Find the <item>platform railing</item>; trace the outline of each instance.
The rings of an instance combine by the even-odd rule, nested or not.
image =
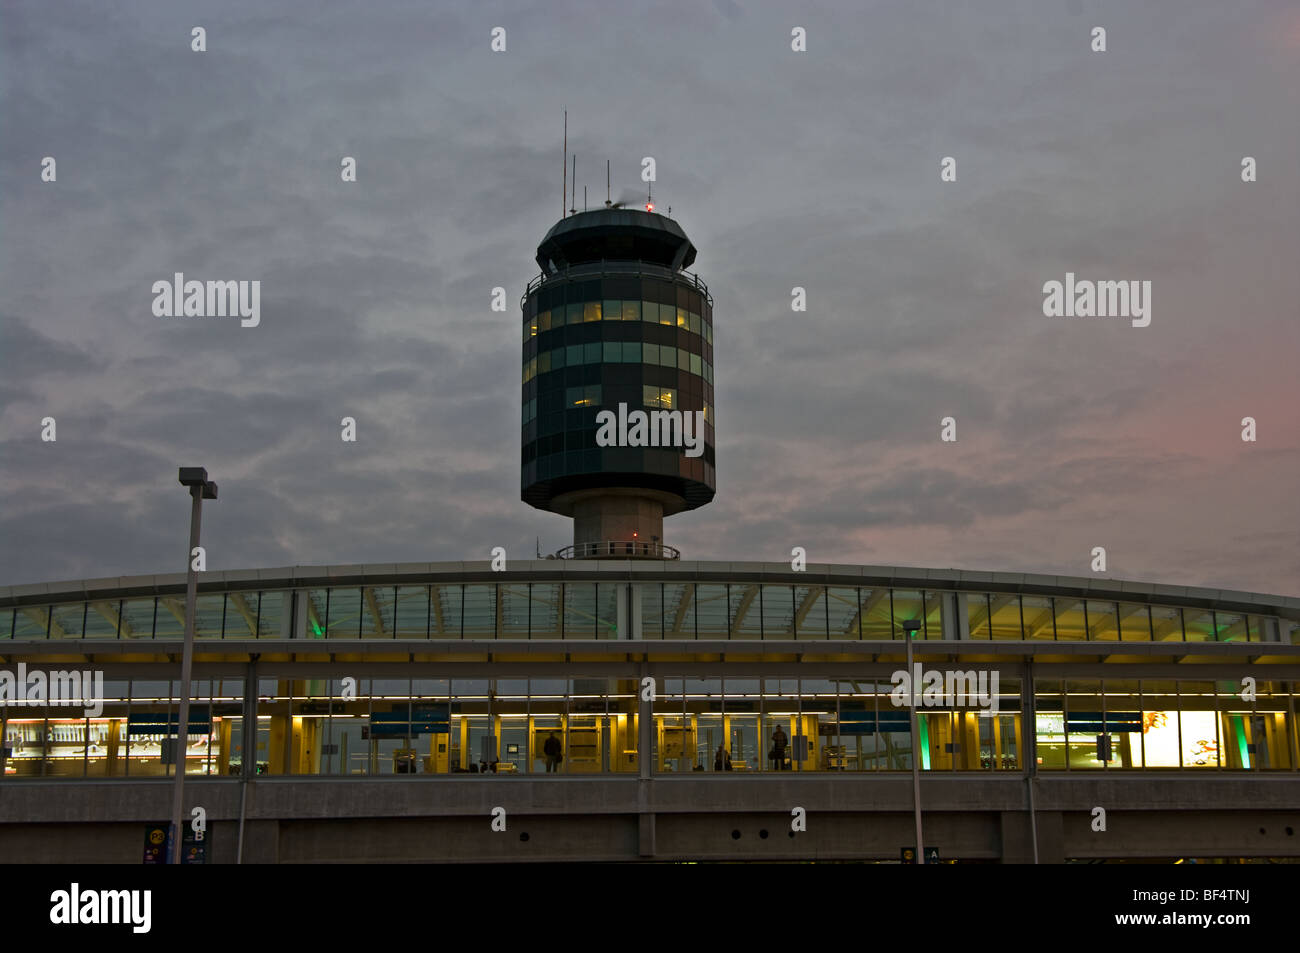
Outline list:
[[[586,542],[565,547],[554,554],[554,558],[565,559],[593,559],[604,558],[676,560],[680,558],[679,550],[662,542],[632,539],[630,540],[607,540]]]

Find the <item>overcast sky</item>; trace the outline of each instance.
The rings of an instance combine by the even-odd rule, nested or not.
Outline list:
[[[656,202],[686,229],[715,300],[717,497],[708,507],[667,520],[665,537],[689,559],[786,561],[797,544],[815,561],[1089,575],[1092,547],[1105,546],[1110,577],[1300,594],[1300,8],[1291,0],[1050,0],[794,4],[785,2],[543,3],[4,2],[0,34],[0,584],[184,570],[189,504],[176,467],[205,465],[221,494],[203,513],[210,569],[487,558],[494,545],[521,559],[571,543],[571,521],[519,501],[520,310],[537,243],[561,214],[562,115],[594,206],[611,158],[615,192],[638,190],[641,157],[657,159]],[[178,271],[193,279],[261,280],[261,320],[154,317],[152,285]],[[1044,281],[1149,279],[1152,321],[1043,316]],[[509,289],[509,313],[489,309],[496,285]],[[357,158],[357,183],[341,182],[341,157]],[[340,440],[341,417],[357,418],[357,443]],[[1256,157],[1259,181],[1242,182],[1241,157]],[[807,288],[808,311],[791,312],[793,286]],[[942,157],[957,159],[956,182],[940,182]],[[42,157],[57,159],[57,182],[41,182]],[[942,417],[955,417],[957,442],[940,441]],[[807,29],[807,52],[791,51],[792,28]],[[192,27],[205,27],[207,52],[191,51]],[[1106,53],[1091,51],[1093,26],[1106,28]],[[1258,441],[1240,439],[1245,416],[1257,419]],[[506,29],[506,52],[491,51],[492,28]],[[57,419],[57,441],[40,439],[45,416]]]

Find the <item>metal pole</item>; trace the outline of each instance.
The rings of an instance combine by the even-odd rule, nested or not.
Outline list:
[[[194,567],[194,552],[199,542],[203,485],[190,486],[192,501],[190,542],[187,558],[187,582],[184,645],[183,650],[178,721],[178,731],[175,756],[175,772],[171,821],[172,837],[170,863],[179,865],[181,856],[183,793],[191,687],[191,679],[196,601],[197,573]]]
[[[906,663],[911,691],[909,701],[909,709],[912,755],[912,772],[917,864],[925,864],[925,857],[923,837],[919,773],[919,760],[917,718],[915,705],[917,687],[914,682],[912,632],[904,631],[907,640]]]

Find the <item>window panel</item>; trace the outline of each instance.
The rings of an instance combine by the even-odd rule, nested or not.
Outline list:
[[[795,591],[795,619],[796,637],[800,639],[827,639],[827,614],[828,610],[826,586],[796,586]]]
[[[560,627],[561,591],[561,583],[532,583],[530,587],[530,617],[529,622],[531,639],[562,639],[562,632]]]
[[[1214,631],[1213,612],[1194,609],[1186,609],[1184,613],[1184,621],[1186,641],[1193,642],[1199,642],[1214,641],[1215,637]]]
[[[597,638],[598,620],[597,587],[595,583],[566,583],[564,589],[564,638],[569,639],[593,639]]]
[[[1066,597],[1055,598],[1057,641],[1085,641],[1087,636],[1083,601]]]
[[[1180,609],[1160,606],[1151,606],[1151,621],[1154,641],[1183,641],[1182,614]]]
[[[1118,641],[1118,631],[1115,603],[1087,600],[1087,615],[1088,641]]]
[[[394,622],[393,618],[395,591],[392,586],[364,587],[361,609],[361,637],[368,639],[390,639],[394,637]]]
[[[1144,604],[1120,603],[1118,609],[1118,620],[1120,639],[1124,641],[1151,641],[1151,630],[1148,612],[1148,607]]]
[[[51,638],[66,639],[81,639],[83,630],[84,618],[86,613],[85,604],[81,602],[58,605],[53,608],[53,618],[50,628]]]
[[[1056,679],[1035,679],[1035,737],[1037,752],[1037,765],[1044,770],[1065,770],[1067,760],[1064,705],[1061,681]]]
[[[763,623],[762,638],[767,639],[790,639],[795,637],[794,628],[794,620],[793,587],[784,585],[764,585],[762,591],[762,613]]]
[[[1021,611],[1019,595],[1014,594],[998,594],[992,598],[992,640],[1017,641],[1022,640],[1021,627]]]
[[[86,614],[84,639],[116,639],[119,621],[120,600],[101,600],[89,603],[88,610]]]
[[[991,640],[992,634],[990,603],[990,593],[970,593],[965,596],[969,637],[973,640]]]
[[[667,640],[691,640],[696,639],[694,613],[694,584],[665,583],[663,587],[664,610],[663,637]]]
[[[860,589],[860,618],[859,627],[862,633],[861,638],[865,640],[889,640],[893,638],[890,599],[890,590],[884,587],[874,589]]]
[[[304,608],[306,613],[305,628],[305,637],[311,639],[326,638],[327,604],[329,592],[325,589],[314,589],[303,592]]]
[[[397,638],[412,639],[422,639],[427,637],[429,622],[429,591],[427,586],[401,586],[396,589],[396,603],[393,616],[393,622]]]
[[[445,639],[461,639],[462,607],[463,588],[460,584],[433,585],[431,592],[430,617],[430,630],[432,638]]]
[[[731,639],[760,639],[762,635],[762,621],[760,607],[758,584],[732,584],[730,588]]]
[[[500,597],[501,619],[499,637],[503,639],[527,639],[529,635],[529,611],[528,584],[500,584]]]
[[[359,638],[361,617],[361,598],[359,589],[329,589],[328,596],[328,616],[327,637],[354,639]]]
[[[256,592],[234,592],[227,594],[225,612],[224,639],[241,639],[256,638],[257,621],[260,610],[260,594]]]
[[[1248,642],[1247,620],[1245,615],[1236,613],[1216,612],[1215,618],[1217,633],[1217,641],[1224,642]],[[89,639],[90,621],[88,616],[87,625],[87,636]]]
[[[121,610],[122,624],[120,638],[125,639],[152,639],[153,622],[155,601],[152,597],[147,599],[127,599]],[[20,626],[23,620],[21,612],[18,619]]]
[[[698,637],[702,639],[726,639],[728,635],[729,609],[727,594],[727,586],[723,584],[697,584],[695,588],[695,623]]]
[[[659,639],[663,638],[664,620],[663,604],[664,606],[663,584],[657,583],[640,584],[641,624],[641,636],[645,639]]]
[[[494,639],[497,634],[497,587],[492,584],[468,584],[464,587],[463,600],[463,637],[467,639]]]
[[[1033,596],[1027,595],[1022,597],[1022,608],[1024,623],[1023,639],[1027,640],[1052,641],[1054,637],[1052,601],[1049,597]]]
[[[909,620],[923,621],[921,592],[914,590],[897,590],[893,590],[893,625],[889,638],[902,639],[906,637],[903,622]],[[918,641],[928,637],[923,625],[923,629],[918,632],[915,637]]]
[[[1091,770],[1104,768],[1105,764],[1099,757],[1103,752],[1098,752],[1098,736],[1104,733],[1104,716],[1105,706],[1101,696],[1101,679],[1074,679],[1066,681],[1066,695],[1067,761],[1069,770]]]
[[[1217,715],[1217,700],[1213,682],[1201,682],[1181,681],[1179,685],[1181,753],[1181,760],[1183,768],[1202,769],[1213,769],[1221,767],[1221,753],[1223,746],[1219,730],[1220,720]]]
[[[282,630],[282,626],[287,627],[290,620],[285,616],[291,605],[292,594],[286,591],[272,591],[259,593],[256,613],[258,638],[290,638],[292,633]]]
[[[224,593],[199,595],[196,600],[195,617],[195,638],[219,639],[222,635],[223,614],[225,599]],[[180,604],[184,605],[183,598]]]

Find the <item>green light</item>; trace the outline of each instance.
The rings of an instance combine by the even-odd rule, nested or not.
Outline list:
[[[1243,768],[1250,769],[1250,763],[1249,752],[1244,730],[1244,716],[1238,715],[1230,716],[1233,722],[1235,730],[1239,752]]]
[[[917,713],[919,744],[922,759],[921,764],[923,770],[931,770],[927,721],[923,716]]]
[[[322,629],[316,621],[313,619],[311,623],[316,637],[320,637],[322,633]]]

